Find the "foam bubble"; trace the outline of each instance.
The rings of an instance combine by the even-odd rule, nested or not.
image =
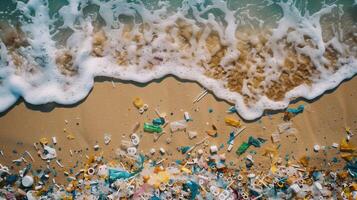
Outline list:
[[[19,97],[32,104],[41,104],[52,102],[63,104],[72,104],[86,97],[93,86],[95,76],[104,76],[145,83],[169,75],[198,82],[211,91],[218,97],[234,103],[240,115],[246,119],[254,119],[260,117],[266,109],[285,109],[291,100],[300,97],[312,99],[337,86],[345,79],[350,78],[357,73],[355,23],[339,4],[324,5],[316,12],[298,8],[293,1],[274,3],[270,1],[263,1],[257,4],[246,4],[232,10],[225,1],[201,2],[190,0],[183,1],[181,6],[174,8],[167,2],[162,2],[154,8],[142,3],[109,0],[104,2],[97,0],[73,0],[64,5],[58,4],[59,9],[54,11],[49,8],[57,6],[46,0],[30,0],[26,2],[17,1],[17,10],[21,13],[19,29],[10,23],[7,30],[1,34],[0,51],[0,111],[4,111],[16,102]],[[269,20],[259,16],[259,10],[267,9],[274,6],[280,9],[268,10],[272,15]],[[341,28],[344,24],[336,22],[343,18],[346,24],[352,24],[347,28]],[[331,23],[329,17],[336,21]]]

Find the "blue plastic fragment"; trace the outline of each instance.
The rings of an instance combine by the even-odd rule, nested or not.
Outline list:
[[[231,106],[228,110],[227,112],[230,113],[236,113],[237,112],[237,108],[236,110],[235,106]]]
[[[194,200],[199,193],[199,185],[195,182],[191,180],[189,181],[187,181],[184,188],[185,189],[187,190],[187,188],[190,189],[191,194],[190,197],[191,200]]]
[[[161,117],[153,119],[152,123],[155,125],[160,126],[164,124],[165,124],[165,119]]]
[[[303,112],[304,110],[304,105],[300,105],[296,108],[289,108],[288,107],[287,112],[294,114],[298,114]]]
[[[231,144],[229,143],[233,142],[234,138],[235,140],[234,131],[233,131],[231,132],[230,133],[229,138],[227,142],[227,144]]]

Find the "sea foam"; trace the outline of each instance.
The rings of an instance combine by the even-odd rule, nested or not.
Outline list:
[[[224,1],[201,1],[185,0],[179,5],[174,7],[169,2],[161,1],[157,4],[149,4],[144,1],[129,1],[71,0],[63,4],[50,2],[46,0],[16,1],[16,9],[7,12],[19,12],[16,22],[8,20],[1,24],[0,59],[0,111],[5,111],[21,97],[30,104],[43,104],[51,102],[62,104],[73,104],[86,97],[93,86],[95,77],[104,76],[144,83],[170,75],[198,82],[217,96],[235,104],[238,112],[243,118],[250,120],[260,117],[266,109],[285,109],[291,101],[299,97],[312,99],[337,86],[344,80],[352,77],[357,73],[356,46],[356,23],[341,4],[322,4],[318,11],[312,12],[291,0],[286,2],[260,1],[256,4],[250,3],[240,5],[234,8]],[[267,19],[260,15],[263,11],[271,14]],[[268,8],[273,10],[264,11]]]

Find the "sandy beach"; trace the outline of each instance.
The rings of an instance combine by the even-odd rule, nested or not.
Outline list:
[[[244,157],[249,154],[253,155],[255,163],[252,169],[269,170],[271,163],[269,156],[263,156],[265,149],[273,146],[271,135],[283,121],[283,112],[268,113],[259,120],[242,122],[247,128],[235,141],[235,146],[231,152],[226,152],[228,136],[232,128],[224,123],[224,117],[230,115],[225,113],[231,105],[227,102],[216,98],[210,93],[197,103],[192,103],[195,98],[203,89],[196,83],[177,80],[173,76],[160,81],[154,81],[148,84],[135,84],[128,82],[121,82],[98,78],[94,88],[86,99],[76,105],[64,106],[50,104],[39,106],[30,105],[20,101],[0,117],[0,149],[4,151],[4,156],[0,157],[0,163],[19,169],[24,166],[17,166],[11,161],[20,157],[27,149],[34,157],[36,161],[27,160],[37,167],[45,167],[47,162],[41,160],[36,154],[33,144],[43,138],[50,140],[54,135],[57,139],[58,158],[64,166],[63,170],[54,162],[49,163],[60,173],[65,170],[78,168],[85,163],[86,157],[94,154],[103,153],[107,159],[115,159],[115,152],[120,146],[122,140],[127,140],[136,122],[141,124],[138,133],[142,137],[138,150],[147,155],[151,148],[159,149],[161,147],[165,149],[167,153],[164,164],[183,159],[184,155],[177,151],[177,147],[192,145],[208,135],[204,132],[211,129],[213,124],[217,127],[218,138],[209,137],[209,146],[202,148],[208,153],[210,145],[224,146],[219,152],[224,153],[233,168],[244,168]],[[305,155],[311,158],[309,167],[315,167],[319,169],[342,169],[345,163],[340,157],[337,149],[330,147],[334,142],[339,143],[346,135],[345,128],[350,128],[352,133],[357,131],[357,107],[355,103],[357,92],[357,78],[341,84],[336,90],[328,92],[313,102],[299,101],[289,107],[296,107],[301,104],[305,105],[305,111],[291,119],[294,128],[298,130],[296,134],[288,136],[281,135],[281,141],[277,143],[279,155],[285,162],[297,163],[300,158]],[[199,132],[197,138],[190,140],[184,131],[171,134],[167,126],[165,132],[155,143],[153,134],[144,132],[142,126],[144,122],[150,122],[158,116],[154,113],[155,108],[166,114],[169,121],[182,120],[185,111],[189,112],[193,121],[189,122],[187,130],[191,130]],[[251,147],[244,155],[237,156],[235,152],[239,145],[250,136],[261,137],[268,141],[260,148]],[[142,116],[133,105],[134,97],[141,97],[150,107]],[[312,147],[316,144],[327,147],[325,151],[314,152]],[[104,137],[106,133],[112,135],[112,140],[108,146],[104,144]],[[101,147],[96,153],[93,147],[97,144]],[[70,134],[76,137],[71,140],[66,137]],[[63,181],[63,176],[59,175],[57,181]],[[357,144],[357,140],[352,137],[352,143]],[[237,114],[230,114],[238,120]],[[161,159],[155,155],[152,159]],[[172,143],[167,144],[168,137]]]

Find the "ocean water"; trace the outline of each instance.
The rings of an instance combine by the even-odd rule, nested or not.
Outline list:
[[[38,104],[53,102],[61,104],[73,104],[86,97],[93,86],[95,76],[103,76],[138,82],[145,82],[171,75],[184,79],[198,82],[217,96],[235,104],[239,114],[246,119],[255,119],[261,116],[266,109],[285,109],[292,100],[300,97],[312,99],[337,86],[344,80],[353,77],[357,72],[357,2],[352,0],[319,1],[315,0],[210,0],[171,0],[167,1],[149,0],[22,0],[15,1],[1,0],[0,5],[0,111],[6,110],[22,96],[27,103]]]

